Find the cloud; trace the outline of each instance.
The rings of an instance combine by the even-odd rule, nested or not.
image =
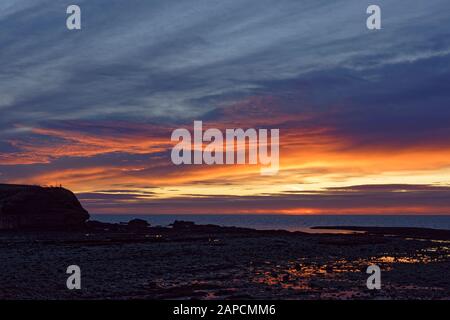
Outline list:
[[[383,30],[377,33],[370,33],[365,27],[367,1],[347,1],[343,3],[331,3],[327,1],[284,1],[275,4],[271,1],[250,0],[242,1],[178,1],[169,5],[157,2],[135,1],[132,6],[119,1],[79,1],[83,16],[83,31],[70,32],[64,27],[66,1],[38,1],[6,2],[7,14],[0,16],[0,27],[9,30],[0,51],[2,91],[0,108],[5,115],[0,121],[2,125],[14,123],[37,123],[50,120],[104,118],[190,118],[201,115],[217,107],[217,103],[229,102],[240,97],[271,90],[269,83],[299,79],[312,72],[332,72],[338,68],[350,70],[362,78],[367,78],[366,71],[370,69],[371,77],[383,77],[382,68],[430,59],[434,57],[449,57],[448,28],[444,28],[449,22],[442,8],[449,4],[441,0],[410,2],[406,8],[403,4],[381,1],[384,15]]]
[[[384,186],[372,186],[368,188],[364,186],[352,186],[344,190],[331,190],[302,193],[274,194],[270,197],[266,196],[196,196],[194,202],[191,196],[172,199],[157,199],[150,197],[146,200],[139,196],[132,195],[128,197],[121,194],[115,195],[109,195],[105,198],[104,194],[79,194],[80,198],[88,208],[97,213],[122,213],[130,211],[134,213],[159,214],[167,213],[174,214],[187,214],[191,213],[204,214],[208,213],[239,214],[251,213],[268,214],[395,214],[448,214],[450,207],[450,190],[448,186],[413,186],[403,185],[401,190],[397,190],[397,186],[382,185]]]
[[[7,182],[50,184],[59,182],[83,194],[87,201],[96,201],[94,209],[106,212],[119,200],[118,210],[137,208],[161,210],[208,210],[221,207],[244,211],[256,208],[286,212],[337,210],[377,210],[369,198],[373,190],[346,190],[347,186],[385,183],[391,185],[408,184],[433,186],[448,182],[450,151],[450,93],[450,26],[447,0],[411,1],[406,4],[396,1],[377,1],[382,8],[382,30],[374,32],[365,28],[367,1],[353,0],[337,2],[318,0],[297,1],[241,0],[224,1],[212,0],[166,2],[135,0],[132,5],[119,0],[77,1],[82,9],[82,31],[72,32],[65,29],[65,10],[69,1],[4,1],[0,5],[0,28],[4,31],[0,48],[0,112],[0,177]],[[192,120],[203,120],[206,126],[221,128],[234,127],[273,127],[281,130],[281,171],[277,177],[261,178],[259,168],[216,166],[175,167],[170,161],[170,133],[176,127],[192,128]],[[410,190],[405,195],[388,190],[378,190],[387,202],[394,194],[405,211],[407,199],[418,213],[425,207],[425,196],[444,194],[442,189]],[[223,198],[224,194],[246,196],[239,209]],[[320,195],[289,195],[284,194],[299,189],[303,192],[321,191]],[[150,187],[152,199],[141,199],[140,192],[147,192]],[[412,198],[413,191],[419,198],[415,203]],[[100,190],[116,190],[116,194]],[[351,199],[353,191],[360,195]],[[284,199],[290,205],[280,205]]]

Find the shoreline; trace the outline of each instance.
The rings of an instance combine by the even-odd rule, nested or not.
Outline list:
[[[382,227],[407,227],[436,228],[450,230],[450,216],[431,216],[419,215],[413,216],[393,215],[385,216],[363,215],[286,215],[267,214],[263,215],[245,215],[240,214],[234,215],[211,214],[195,215],[168,215],[144,215],[140,214],[134,215],[106,215],[92,214],[92,219],[108,223],[119,223],[134,218],[146,220],[154,225],[166,226],[176,220],[185,220],[192,221],[198,224],[212,224],[224,226],[232,226],[257,229],[259,230],[280,229],[291,231],[304,231],[311,232],[310,228],[316,226],[340,226],[371,227],[375,226]]]

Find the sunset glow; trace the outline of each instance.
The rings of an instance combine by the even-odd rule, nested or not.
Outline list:
[[[450,214],[450,44],[446,28],[435,28],[436,24],[445,25],[449,19],[437,6],[417,5],[416,11],[406,13],[394,4],[386,4],[385,10],[398,20],[387,19],[385,28],[376,32],[368,31],[357,12],[365,13],[365,6],[351,0],[342,10],[335,4],[323,4],[325,12],[333,12],[333,20],[316,14],[315,5],[306,9],[294,1],[276,12],[259,4],[252,11],[229,4],[218,4],[213,11],[202,6],[192,11],[179,4],[158,9],[158,18],[137,20],[126,18],[120,28],[109,21],[95,22],[103,28],[77,34],[55,27],[60,20],[50,12],[43,28],[48,43],[30,35],[19,41],[6,37],[0,55],[2,60],[0,102],[0,183],[61,185],[74,191],[90,213],[155,214],[163,213],[334,214]],[[280,168],[275,176],[261,176],[259,165],[174,165],[169,157],[174,144],[170,134],[177,128],[192,128],[193,121],[203,121],[203,128],[280,129]],[[1,18],[7,23],[34,32],[33,25],[39,25],[38,14],[29,16],[30,23],[21,25],[5,12]],[[233,12],[228,20],[217,19],[215,12]],[[86,10],[96,12],[96,3],[86,3]],[[414,32],[404,26],[417,25]],[[237,11],[243,20],[232,18]],[[107,9],[114,16],[114,6]],[[314,24],[307,16],[315,16]]]

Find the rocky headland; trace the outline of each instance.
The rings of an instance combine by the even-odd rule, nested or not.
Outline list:
[[[47,187],[23,185],[18,185],[0,184],[0,230],[21,230],[30,229],[39,230],[56,229],[75,230],[83,227],[89,218],[88,212],[83,208],[75,195],[70,191],[61,187]]]

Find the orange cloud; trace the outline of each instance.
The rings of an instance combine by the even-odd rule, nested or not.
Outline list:
[[[29,139],[17,139],[9,142],[18,152],[0,155],[0,164],[4,165],[45,163],[47,168],[43,171],[26,173],[9,179],[10,183],[61,184],[78,192],[93,192],[97,190],[129,188],[135,190],[151,188],[157,199],[177,199],[188,196],[195,203],[203,196],[217,197],[222,195],[251,197],[260,196],[276,198],[286,192],[299,191],[307,192],[354,185],[403,183],[408,184],[444,185],[450,183],[450,146],[441,140],[402,144],[384,140],[361,143],[360,138],[342,132],[336,127],[326,122],[316,120],[333,116],[317,113],[287,114],[283,112],[276,99],[270,98],[250,98],[229,108],[224,108],[216,118],[210,121],[204,121],[204,130],[213,127],[221,129],[230,128],[271,127],[280,129],[280,170],[277,176],[260,176],[260,166],[248,165],[224,165],[216,166],[200,165],[176,166],[171,163],[169,153],[174,143],[169,140],[173,129],[183,126],[191,130],[193,123],[178,126],[117,122],[74,122],[61,124],[54,128],[34,128]],[[287,214],[349,213],[435,213],[450,212],[448,207],[435,204],[418,204],[396,203],[356,206],[349,201],[345,208],[320,206],[285,206],[267,207],[267,203],[246,208],[242,206],[229,209],[233,213],[270,213],[277,212]],[[103,163],[84,164],[78,167],[72,163],[68,167],[53,166],[53,162],[66,158],[86,159],[115,153],[130,155],[148,155],[148,160],[134,162],[131,157],[128,161],[116,162],[103,159]],[[191,206],[186,204],[178,209],[200,213],[210,211],[211,207]],[[169,201],[156,208],[161,212],[170,212],[171,206]],[[134,210],[142,210],[130,205],[140,200],[131,198],[126,204]],[[105,203],[105,208],[96,208],[103,212],[116,210]],[[223,212],[228,209],[219,207]]]

